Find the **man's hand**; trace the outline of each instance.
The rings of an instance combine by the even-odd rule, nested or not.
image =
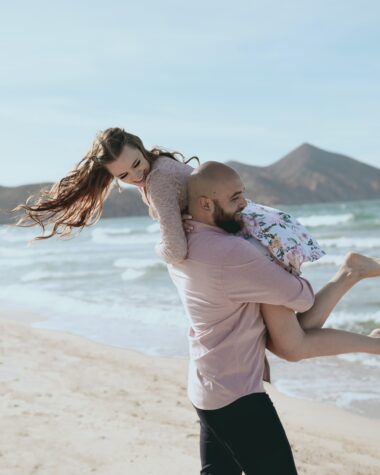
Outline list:
[[[190,232],[193,230],[193,226],[189,223],[188,224],[187,220],[192,219],[192,216],[188,214],[182,214],[183,227],[185,232]]]

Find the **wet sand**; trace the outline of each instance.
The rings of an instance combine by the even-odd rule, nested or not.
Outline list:
[[[30,323],[42,319],[35,315],[17,312],[0,312],[0,375],[1,397],[0,469],[1,475],[79,475],[92,474],[113,475],[138,474],[151,475],[193,475],[199,473],[200,467],[198,443],[199,431],[198,418],[186,394],[187,360],[147,356],[134,351],[111,347],[63,332],[31,328]],[[265,384],[266,389],[274,403],[290,440],[300,474],[331,475],[380,475],[380,422],[341,410],[332,405],[285,397],[272,386]]]

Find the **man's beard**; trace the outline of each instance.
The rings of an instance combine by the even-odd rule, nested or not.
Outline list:
[[[215,224],[229,233],[236,233],[242,229],[243,225],[242,220],[236,220],[235,214],[229,214],[225,212],[219,204],[217,200],[213,200],[215,207],[213,217]]]

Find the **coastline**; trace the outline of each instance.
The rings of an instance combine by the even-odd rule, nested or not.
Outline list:
[[[133,350],[108,346],[65,332],[31,327],[31,322],[44,320],[39,315],[26,312],[1,311],[0,378],[2,401],[2,429],[0,437],[0,472],[5,475],[67,473],[71,475],[87,474],[121,475],[130,471],[137,475],[198,474],[200,469],[198,444],[199,434],[198,418],[186,394],[188,360],[148,356]],[[265,384],[266,390],[273,401],[288,435],[300,474],[331,475],[335,474],[376,475],[380,473],[380,422],[345,411],[330,404],[303,400],[283,395],[270,385]]]

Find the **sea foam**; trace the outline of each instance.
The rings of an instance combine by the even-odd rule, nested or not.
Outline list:
[[[321,247],[329,247],[347,249],[359,248],[368,249],[373,249],[380,248],[380,238],[374,237],[361,237],[352,237],[330,238],[319,238],[318,241]]]
[[[348,222],[354,219],[354,215],[350,213],[351,214],[331,215],[323,215],[301,216],[296,219],[303,225],[307,227],[331,226]]]

